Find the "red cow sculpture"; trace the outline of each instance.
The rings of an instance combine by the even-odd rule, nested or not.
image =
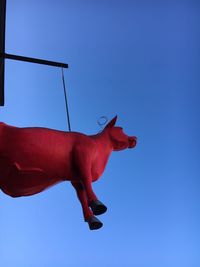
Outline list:
[[[29,196],[38,193],[55,184],[64,181],[70,181],[75,189],[82,206],[84,218],[88,223],[91,230],[100,228],[103,224],[93,215],[99,215],[106,212],[107,208],[103,203],[99,201],[92,188],[92,182],[96,181],[102,174],[104,170],[111,152],[129,148],[133,148],[136,144],[136,137],[129,137],[124,133],[122,127],[114,127],[117,116],[109,122],[101,133],[89,136],[78,132],[66,132],[44,128],[36,127],[21,128],[10,126],[4,123],[0,123],[0,187],[3,192],[13,197]]]

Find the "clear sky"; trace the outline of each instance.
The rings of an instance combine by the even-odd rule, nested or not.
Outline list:
[[[200,267],[200,197],[199,166],[200,148],[199,100],[200,38],[200,2],[193,0],[172,1],[84,0],[59,0],[55,1],[39,0],[7,0],[6,52],[9,53],[69,63],[70,68],[64,72],[67,83],[72,130],[92,134],[100,131],[96,121],[103,114],[110,119],[118,114],[118,125],[123,126],[126,134],[138,136],[138,144],[136,149],[113,153],[102,178],[94,184],[94,189],[100,200],[108,206],[108,212],[100,218],[105,226],[97,231],[90,231],[83,220],[81,208],[71,183],[63,183],[32,197],[13,199],[1,192],[0,197],[0,265],[6,267],[104,267]],[[19,127],[38,126],[66,130],[66,118],[60,68],[7,60],[6,65],[5,90],[5,107],[0,107],[0,120]]]

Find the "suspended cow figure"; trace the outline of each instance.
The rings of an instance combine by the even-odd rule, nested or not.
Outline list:
[[[102,214],[107,210],[106,206],[100,201],[93,191],[92,186],[92,182],[96,181],[102,174],[112,151],[117,151],[129,148],[133,148],[136,144],[136,137],[130,137],[126,135],[121,127],[115,127],[117,115],[105,127],[101,133],[89,136],[78,132],[66,132],[44,128],[35,127],[21,128],[10,126],[4,123],[0,123],[0,187],[3,192],[13,197],[29,196],[41,192],[47,188],[63,181],[70,181],[75,189],[82,206],[84,218],[88,223],[91,230],[97,229],[104,225],[94,216]]]

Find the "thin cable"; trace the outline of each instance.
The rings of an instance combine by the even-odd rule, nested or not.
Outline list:
[[[67,117],[68,127],[70,133],[71,131],[70,117],[69,114],[68,101],[67,97],[66,88],[64,75],[64,71],[63,68],[61,68],[62,72],[62,77],[63,87],[65,100],[65,104]]]

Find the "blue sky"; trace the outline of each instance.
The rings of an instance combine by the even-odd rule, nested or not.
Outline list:
[[[69,183],[62,183],[40,194],[26,198],[13,199],[1,192],[0,197],[0,247],[1,265],[7,267],[51,267],[55,266],[66,267],[94,266],[122,267],[200,267],[200,234],[199,227],[200,221],[199,208],[200,202],[199,185],[199,162],[200,150],[199,101],[200,33],[199,2],[194,0],[182,1],[120,1],[40,0],[7,0],[6,52],[68,63],[70,68],[65,71],[68,93],[72,130],[92,134],[100,131],[96,121],[103,114],[110,119],[118,113],[118,125],[123,126],[126,134],[138,136],[138,144],[136,149],[113,153],[102,177],[94,186],[95,192],[108,207],[107,213],[100,218],[105,226],[98,231],[89,231],[88,227],[83,221],[81,209],[74,190]],[[5,107],[0,107],[0,120],[19,127],[38,126],[66,130],[66,118],[60,68],[7,60],[6,65],[5,90]]]

